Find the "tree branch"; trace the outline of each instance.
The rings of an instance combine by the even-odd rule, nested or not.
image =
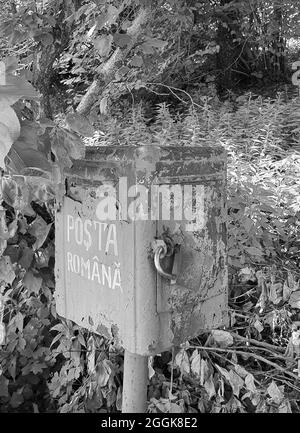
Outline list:
[[[99,77],[94,80],[83,97],[78,106],[76,111],[80,114],[85,115],[88,113],[94,103],[98,98],[99,95],[107,84],[112,81],[115,75],[116,65],[125,58],[134,46],[139,35],[143,24],[144,24],[149,16],[150,8],[141,8],[138,15],[134,20],[132,24],[127,30],[127,34],[131,36],[131,41],[126,49],[117,48],[108,60],[103,65],[99,73]]]

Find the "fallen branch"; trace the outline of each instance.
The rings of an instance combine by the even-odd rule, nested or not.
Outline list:
[[[269,349],[278,351],[284,353],[286,349],[282,347],[259,341],[256,340],[251,338],[243,337],[233,332],[230,332],[230,333],[233,337],[242,341],[245,341],[246,343],[250,343],[257,346],[264,347]]]
[[[300,380],[298,376],[288,371],[288,370],[273,362],[268,360],[262,356],[244,351],[240,351],[231,349],[226,349],[213,347],[199,346],[189,346],[189,349],[195,349],[209,351],[232,353],[245,356],[252,357],[262,362],[271,366],[276,369],[293,378],[297,381]]]

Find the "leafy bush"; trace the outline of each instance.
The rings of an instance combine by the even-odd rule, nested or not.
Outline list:
[[[235,299],[249,289],[248,284],[252,277],[258,301],[241,314],[245,316],[251,307],[269,308],[265,317],[253,311],[247,325],[243,325],[249,334],[261,340],[266,329],[273,326],[270,342],[286,348],[291,334],[291,317],[298,319],[299,301],[298,266],[300,198],[300,156],[296,149],[299,136],[297,121],[299,106],[298,101],[283,102],[279,96],[276,100],[264,100],[247,95],[231,103],[220,104],[216,99],[204,99],[200,106],[193,105],[184,115],[173,117],[165,104],[159,105],[155,118],[150,122],[145,118],[142,106],[136,107],[120,126],[117,120],[102,125],[106,132],[85,140],[88,145],[124,144],[207,145],[223,144],[228,150],[228,247],[231,282],[231,296]],[[3,202],[1,212],[1,233],[3,254],[0,260],[2,301],[4,305],[3,319],[6,335],[1,341],[0,411],[114,412],[121,409],[123,356],[122,350],[103,338],[93,335],[69,321],[57,317],[53,300],[54,280],[53,270],[54,264],[54,193],[49,186],[41,188],[32,178],[2,178]],[[258,387],[253,385],[254,376],[257,381],[262,373],[251,364],[244,368],[245,358],[238,358],[235,349],[228,349],[226,353],[235,366],[232,372],[224,357],[217,362],[213,356],[208,358],[198,340],[197,344],[183,348],[177,355],[168,353],[154,359],[150,367],[149,412],[185,411],[216,412],[273,411],[273,399],[283,394],[276,411],[291,411],[291,406],[284,396],[284,391],[270,377]],[[276,334],[274,323],[281,324],[282,334]],[[268,387],[269,402],[263,385]],[[287,389],[290,390],[291,382],[286,379]],[[296,402],[292,409],[297,411]]]

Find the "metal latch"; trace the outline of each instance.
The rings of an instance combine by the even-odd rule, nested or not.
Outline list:
[[[171,238],[167,237],[165,240],[161,239],[157,239],[152,242],[152,247],[154,254],[154,261],[155,267],[158,273],[163,277],[170,280],[170,284],[176,284],[178,276],[179,260],[179,251],[180,245],[175,245]],[[161,261],[168,256],[173,262],[172,270],[171,273],[163,269]]]

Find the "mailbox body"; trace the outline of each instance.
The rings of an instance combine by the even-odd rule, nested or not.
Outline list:
[[[152,355],[166,350],[206,331],[227,324],[226,212],[226,156],[223,148],[191,147],[182,148],[153,146],[129,147],[87,147],[85,160],[77,161],[68,175],[66,194],[56,214],[56,288],[55,295],[58,314],[108,338],[113,337],[128,351],[142,355]],[[151,245],[154,238],[162,239],[166,236],[174,241],[179,251],[176,263],[178,276],[175,284],[157,274],[154,264]],[[116,209],[116,220],[102,220],[102,214]],[[172,272],[172,257],[164,257],[161,265]],[[141,192],[137,186],[149,192],[149,201],[144,201],[141,209]],[[116,201],[109,202],[105,190],[117,192]],[[193,214],[187,208],[190,202],[194,210]],[[190,221],[193,216],[196,222],[194,227]],[[169,204],[171,209],[170,216],[167,210]]]

